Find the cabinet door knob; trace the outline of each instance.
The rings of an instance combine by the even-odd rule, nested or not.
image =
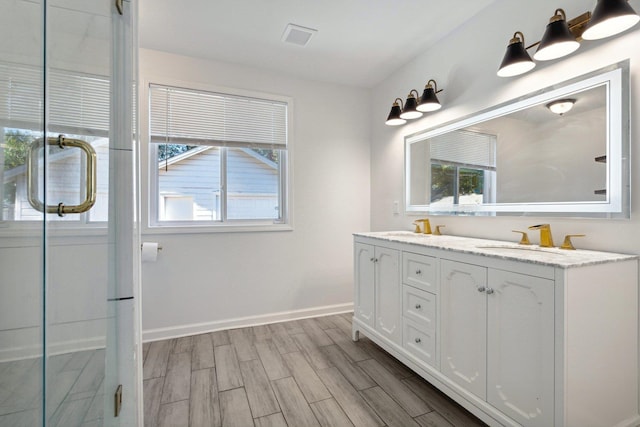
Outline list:
[[[415,307],[417,309],[421,309],[421,305],[420,304],[416,304]]]
[[[493,294],[494,292],[495,291],[491,288],[487,288],[486,291],[487,294]]]
[[[416,275],[421,275],[421,273],[422,273],[420,269],[417,269],[416,271]]]
[[[480,292],[485,292],[486,290],[487,289],[483,286],[481,286],[477,288],[477,291]]]
[[[373,257],[369,259],[371,260],[369,261],[374,262],[375,258],[374,259]]]
[[[421,339],[419,338],[415,338],[415,343],[419,343],[417,344],[421,343]]]

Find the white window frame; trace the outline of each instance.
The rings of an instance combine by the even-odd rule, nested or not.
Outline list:
[[[435,159],[431,159],[430,165],[431,169],[434,165],[443,166],[449,166],[454,167],[455,173],[453,201],[454,204],[459,204],[460,172],[461,169],[467,169],[480,170],[484,172],[483,198],[485,203],[495,203],[496,195],[496,178],[497,172],[495,167],[480,165],[459,163]],[[429,203],[435,203],[432,199]]]
[[[147,116],[142,118],[145,122],[143,138],[147,145],[146,154],[148,158],[146,164],[148,169],[146,175],[148,180],[147,209],[145,217],[146,223],[145,232],[156,234],[168,234],[232,232],[277,231],[293,231],[293,182],[292,178],[293,148],[293,98],[281,95],[189,82],[178,81],[162,78],[152,78],[143,82],[143,101],[147,107],[145,112]],[[224,206],[226,197],[221,197],[221,205],[224,221],[159,221],[160,198],[159,191],[159,179],[157,159],[157,147],[161,144],[151,143],[150,86],[163,86],[186,90],[207,92],[279,102],[287,104],[287,146],[285,151],[286,155],[281,157],[278,177],[280,218],[276,220],[242,219],[227,220]],[[226,163],[222,162],[221,174],[226,175]]]
[[[449,134],[437,136],[438,140],[437,146],[434,147],[433,143],[429,144],[429,169],[434,165],[455,167],[455,174],[453,204],[459,204],[459,191],[460,169],[484,170],[483,198],[487,200],[483,203],[495,203],[496,197],[496,185],[497,169],[496,164],[497,142],[497,135],[477,131],[457,130]],[[429,176],[429,186],[431,186],[431,176]],[[433,197],[429,189],[430,197]],[[435,202],[430,200],[430,204]]]

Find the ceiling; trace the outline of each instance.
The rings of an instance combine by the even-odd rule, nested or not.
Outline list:
[[[139,38],[141,47],[267,69],[308,79],[365,87],[373,87],[428,47],[464,23],[495,0],[456,0],[454,7],[446,0],[222,0],[140,0]],[[319,30],[305,47],[285,43],[280,40],[288,23]]]

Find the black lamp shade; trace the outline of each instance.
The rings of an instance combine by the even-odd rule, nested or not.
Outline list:
[[[545,61],[559,58],[567,55],[578,49],[579,45],[574,36],[569,29],[566,20],[559,15],[555,15],[551,20],[547,26],[544,34],[533,59]]]
[[[392,126],[396,126],[401,125],[406,123],[406,120],[405,120],[401,118],[400,117],[402,111],[399,104],[396,102],[394,102],[385,124]]]
[[[585,40],[593,40],[605,38],[622,32],[632,27],[640,21],[640,18],[630,5],[627,0],[598,0],[597,4],[586,28],[582,35]]]
[[[508,77],[522,74],[534,68],[535,64],[527,52],[522,41],[514,38],[508,46],[501,64],[497,73],[498,76],[503,77]]]
[[[417,101],[414,95],[410,94],[406,100],[404,105],[404,109],[400,115],[400,118],[407,120],[418,118],[422,116],[422,112],[416,110],[417,105]]]
[[[419,105],[417,106],[417,110],[423,112],[428,112],[435,111],[441,108],[441,105],[437,97],[435,89],[429,84],[424,90],[422,95],[420,101]]]

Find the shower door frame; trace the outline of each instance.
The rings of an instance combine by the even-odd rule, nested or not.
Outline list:
[[[142,387],[141,364],[140,271],[139,267],[140,243],[138,188],[137,163],[137,125],[135,119],[137,64],[137,0],[100,0],[111,4],[110,105],[104,106],[110,110],[109,139],[109,195],[108,220],[106,224],[107,281],[106,298],[104,381],[101,389],[104,395],[102,425],[113,427],[142,425]],[[48,329],[53,326],[48,319],[49,295],[56,289],[50,289],[47,282],[50,272],[48,268],[50,254],[55,248],[49,244],[48,232],[52,224],[45,214],[43,229],[43,357],[43,427],[51,424],[47,398],[57,385],[48,373],[48,362],[52,345],[48,339]],[[65,22],[50,22],[49,9],[54,0],[43,0],[44,50],[44,86],[45,108],[43,130],[48,131],[49,103],[47,79],[50,64],[49,37],[52,26],[65,25]]]

